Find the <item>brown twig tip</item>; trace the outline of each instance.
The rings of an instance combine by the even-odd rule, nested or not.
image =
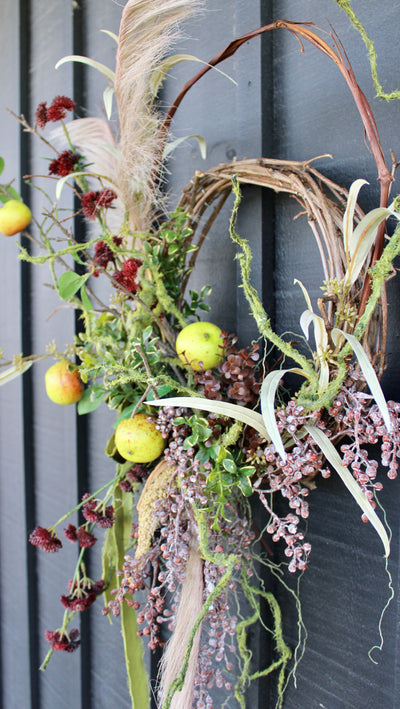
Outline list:
[[[190,80],[186,82],[168,110],[160,127],[159,136],[160,145],[164,144],[172,120],[182,100],[195,83],[214,67],[234,54],[244,44],[255,37],[275,29],[285,29],[297,37],[298,41],[305,40],[310,43],[334,62],[342,74],[351,92],[362,120],[367,139],[378,170],[378,179],[381,184],[381,207],[387,193],[386,185],[390,185],[393,179],[392,175],[386,164],[376,123],[370,106],[365,95],[358,84],[350,62],[339,38],[333,29],[327,35],[332,38],[334,44],[333,48],[321,37],[315,32],[315,23],[306,23],[278,20],[247,33],[233,40],[194,75]],[[301,43],[302,51],[305,50]]]

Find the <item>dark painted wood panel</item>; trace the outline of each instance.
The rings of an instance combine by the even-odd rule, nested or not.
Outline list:
[[[334,479],[318,482],[318,489],[311,493],[308,537],[313,546],[309,567],[302,580],[301,589],[303,619],[309,634],[305,654],[297,673],[297,688],[291,683],[284,706],[290,709],[301,707],[336,709],[372,709],[378,706],[393,709],[399,705],[397,629],[399,620],[397,599],[392,603],[383,620],[384,647],[382,652],[374,652],[375,665],[368,657],[368,651],[379,639],[379,616],[389,594],[380,543],[372,529],[361,523],[358,510],[341,483]],[[323,153],[332,153],[333,159],[320,160],[315,166],[346,187],[359,176],[369,180],[370,186],[363,188],[361,200],[365,209],[375,206],[378,193],[374,163],[365,146],[362,125],[346,85],[333,63],[306,45],[304,54],[300,54],[297,42],[288,34],[281,32],[274,36],[275,108],[275,156],[288,159],[307,159]],[[276,269],[275,273],[276,321],[280,330],[299,331],[298,319],[305,306],[301,292],[292,285],[294,277],[300,278],[310,290],[314,303],[319,294],[320,271],[316,246],[304,220],[292,221],[296,210],[289,199],[279,198],[276,202]],[[400,104],[375,100],[365,47],[341,10],[328,0],[316,3],[279,1],[274,4],[274,16],[294,20],[312,20],[325,29],[329,29],[328,20],[337,32],[347,51],[359,82],[370,101],[377,120],[386,156],[390,158],[389,147],[397,154],[400,148],[397,128],[400,111]],[[381,80],[386,89],[394,88],[394,70],[400,60],[398,42],[388,49],[388,22],[399,25],[400,9],[391,2],[375,4],[359,1],[352,4],[376,42]],[[388,369],[383,381],[387,396],[398,397],[398,338],[399,286],[394,282],[389,285],[390,324]],[[379,476],[385,486],[381,498],[393,530],[392,552],[390,566],[396,589],[399,571],[398,538],[399,483],[386,480],[383,469]],[[294,645],[297,629],[294,617],[288,632]]]
[[[275,152],[280,158],[302,160],[329,152],[334,159],[321,159],[314,166],[346,187],[358,176],[368,180],[371,184],[363,188],[359,199],[366,210],[376,205],[378,197],[377,175],[374,162],[365,145],[362,124],[346,83],[333,63],[310,46],[305,46],[305,54],[300,54],[297,41],[288,33],[279,30],[274,37],[275,94],[274,99],[275,121]],[[274,5],[275,18],[282,17],[299,20],[311,20],[327,31],[330,23],[343,43],[360,85],[369,100],[377,122],[385,155],[390,166],[391,162],[390,149],[398,156],[400,149],[397,126],[400,115],[400,103],[375,99],[366,48],[357,32],[352,28],[345,14],[330,0],[314,3],[298,1],[290,2],[279,0]],[[304,275],[305,283],[309,282],[315,260],[310,253],[314,246],[305,224],[303,233],[295,222],[289,229],[289,221],[278,225],[277,244],[277,302],[278,316],[284,326],[292,328],[297,325],[297,314],[302,306],[302,295],[294,289],[286,296],[281,289],[281,283],[289,282],[301,256],[299,279]],[[384,2],[371,6],[371,2],[359,0],[353,5],[375,42],[378,55],[378,69],[383,86],[387,91],[396,88],[396,68],[400,61],[400,44],[396,40],[389,47],[387,30],[390,23],[397,27],[399,20],[399,7],[391,2]],[[399,343],[395,307],[390,305],[391,326],[388,346],[389,360],[397,361]],[[388,384],[392,396],[400,397],[400,384],[397,369],[393,367]],[[399,302],[399,281],[389,283],[390,302]],[[302,239],[302,252],[295,248]],[[280,233],[287,233],[287,239],[282,241]],[[287,209],[283,209],[282,219],[286,218]],[[396,181],[393,190],[396,195],[397,187]]]

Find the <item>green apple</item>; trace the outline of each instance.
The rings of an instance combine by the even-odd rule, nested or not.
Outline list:
[[[118,425],[115,432],[115,445],[120,455],[126,460],[136,463],[146,463],[151,462],[160,456],[166,445],[166,441],[162,436],[161,432],[156,428],[156,421],[154,417],[150,416],[146,413],[138,413],[132,418],[123,419]]]
[[[11,236],[16,234],[26,228],[29,224],[31,222],[32,216],[31,212],[28,206],[21,201],[13,199],[12,200],[8,200],[0,210],[0,232],[7,236]]]
[[[197,371],[211,369],[217,366],[221,362],[223,354],[223,337],[221,329],[214,324],[209,322],[199,321],[188,325],[180,331],[176,340],[176,352],[183,363],[189,364],[191,368]]]
[[[71,370],[71,364],[67,361],[58,361],[45,372],[45,382],[46,392],[49,398],[55,403],[63,405],[68,405],[78,402],[82,397],[84,389],[83,383],[80,377],[79,372],[76,368]]]

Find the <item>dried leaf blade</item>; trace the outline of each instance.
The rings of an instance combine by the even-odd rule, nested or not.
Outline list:
[[[318,445],[328,461],[336,471],[351,494],[371,523],[380,537],[384,547],[386,558],[390,553],[390,545],[388,536],[384,526],[367,498],[364,494],[348,468],[343,465],[340,455],[325,433],[318,428],[307,424],[305,428],[309,434]]]
[[[262,415],[245,407],[221,401],[217,401],[199,397],[172,397],[153,401],[146,401],[145,403],[152,406],[167,406],[184,407],[206,411],[233,418],[242,422],[258,431],[265,439],[269,440],[269,435],[264,423]]]
[[[361,344],[353,334],[345,332],[338,328],[334,328],[331,334],[336,345],[341,335],[347,339],[355,354],[370,390],[381,413],[388,431],[390,431],[391,427],[390,415],[385,397],[375,371],[364,349]]]

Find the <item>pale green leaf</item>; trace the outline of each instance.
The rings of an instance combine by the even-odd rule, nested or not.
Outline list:
[[[298,279],[294,279],[294,284],[295,284],[299,285],[302,291],[307,304],[308,309],[312,312],[313,312],[313,310],[311,300],[308,292],[306,288],[302,282]],[[308,340],[308,335],[307,338]]]
[[[195,61],[207,66],[211,66],[209,64],[193,55],[187,54],[176,54],[168,57],[161,61],[157,67],[153,71],[150,77],[149,86],[153,97],[156,96],[164,80],[167,73],[176,65],[184,61]],[[216,67],[211,67],[216,71],[227,78],[237,86],[237,82],[220,69]]]
[[[79,55],[68,55],[59,60],[55,65],[55,69],[57,69],[65,63],[68,62],[73,61],[85,64],[97,70],[101,73],[113,84],[115,80],[115,72],[108,67],[102,63],[87,57]]]
[[[198,135],[191,135],[187,136],[181,137],[177,139],[166,144],[163,153],[163,160],[167,157],[183,142],[188,139],[193,138],[197,139],[199,145],[200,153],[202,159],[206,159],[206,141],[202,136]]]
[[[354,213],[357,202],[359,191],[364,184],[369,184],[365,179],[358,179],[353,182],[349,191],[346,209],[343,218],[343,239],[347,263],[350,261],[350,249],[349,245],[351,236],[353,232]]]
[[[68,300],[82,287],[89,277],[90,274],[85,274],[81,276],[71,271],[67,271],[61,275],[58,281],[58,289],[60,298],[64,300]]]
[[[287,373],[293,371],[293,369],[270,371],[263,381],[260,393],[260,402],[263,421],[270,437],[277,451],[284,462],[286,461],[286,453],[280,433],[277,425],[275,413],[275,398],[278,387],[283,376]]]
[[[0,370],[0,386],[9,382],[21,375],[26,371],[32,366],[32,361],[25,361],[6,369],[5,371]]]
[[[102,391],[94,393],[93,388],[89,386],[84,392],[82,397],[79,401],[77,405],[77,411],[79,415],[84,415],[92,412],[98,408],[101,404],[103,400],[104,393]]]
[[[317,427],[309,425],[304,425],[307,431],[320,448],[327,460],[337,472],[351,494],[377,532],[382,541],[385,551],[385,556],[389,556],[390,552],[390,545],[387,533],[381,521],[367,498],[351,473],[348,468],[343,465],[340,455],[326,434]]]
[[[361,344],[354,335],[345,332],[338,328],[334,328],[331,333],[333,341],[337,344],[341,335],[346,338],[351,346],[366,380],[372,395],[383,417],[388,433],[391,429],[390,416],[386,400],[376,373],[365,351]]]
[[[109,30],[103,29],[100,30],[100,31],[105,34],[109,36],[115,41],[117,45],[119,44],[119,40],[118,35],[113,32]]]
[[[1,194],[0,196],[0,200],[2,203],[6,203],[8,201],[12,199],[20,201],[22,201],[21,195],[10,185],[7,185],[6,190],[7,188],[7,193],[5,194]]]
[[[315,315],[312,311],[307,309],[301,314],[299,322],[300,322],[300,326],[307,340],[309,340],[309,327],[312,322]]]
[[[72,178],[73,179],[77,176],[82,176],[87,175],[87,171],[77,171],[70,174],[60,178],[57,182],[55,194],[57,200],[59,200],[61,195],[62,190],[65,184],[68,180]]]
[[[80,291],[80,296],[82,303],[83,307],[88,311],[92,311],[93,310],[93,306],[87,293],[84,285],[82,285]]]
[[[0,173],[1,175],[4,169],[5,163],[5,162],[3,158],[1,156],[0,158]]]
[[[114,94],[114,90],[113,86],[107,86],[104,91],[103,94],[103,101],[106,112],[107,119],[109,120],[111,119],[113,99]]]
[[[309,326],[313,321],[314,329],[314,334],[317,353],[320,367],[319,388],[321,392],[327,388],[329,381],[329,367],[325,357],[328,346],[328,336],[323,318],[309,310],[305,310],[300,317],[300,325],[308,341],[309,337]]]
[[[165,406],[186,407],[206,411],[235,419],[242,422],[258,431],[265,439],[269,440],[269,436],[264,423],[263,418],[260,414],[245,407],[221,401],[212,400],[200,397],[173,397],[150,401],[146,401],[145,403],[152,406]]]
[[[283,461],[286,461],[286,453],[280,433],[277,425],[275,413],[275,398],[277,389],[282,378],[285,374],[290,372],[301,375],[308,378],[305,372],[299,368],[289,368],[291,369],[274,370],[267,375],[264,380],[260,392],[260,401],[262,416],[263,420],[269,436],[274,444],[276,449]]]
[[[367,213],[360,222],[349,237],[349,241],[348,245],[350,261],[344,279],[344,283],[347,287],[353,285],[358,277],[363,266],[370,253],[371,248],[375,240],[380,223],[391,216],[397,216],[393,209],[387,208],[379,207]]]

